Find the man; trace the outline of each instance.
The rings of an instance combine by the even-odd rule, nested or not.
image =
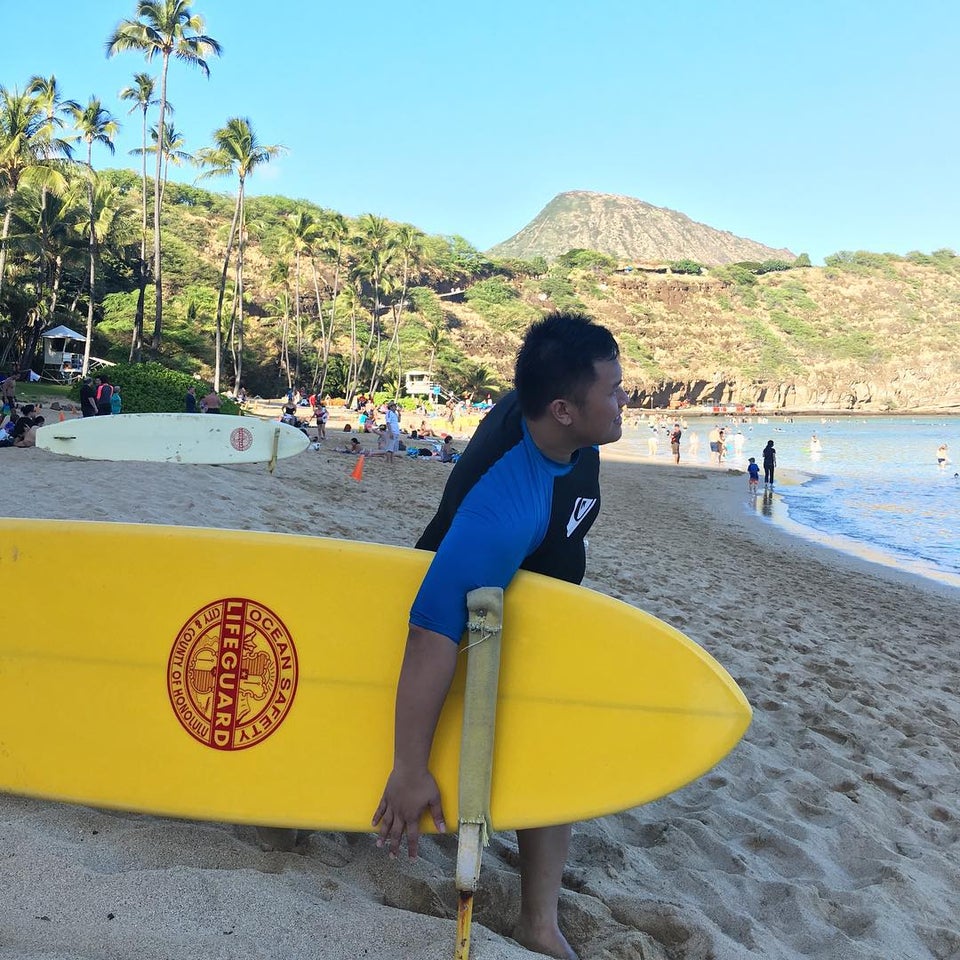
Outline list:
[[[0,405],[7,408],[11,417],[15,409],[16,375],[12,373],[5,378],[0,383]]]
[[[197,409],[196,390],[196,386],[192,384],[187,387],[185,398],[185,413],[196,413]]]
[[[400,422],[396,402],[389,402],[386,409],[385,420],[387,435],[387,443],[386,448],[387,458],[387,462],[392,463],[394,458],[394,454],[399,451],[400,431]]]
[[[680,464],[680,444],[682,435],[682,431],[679,423],[675,423],[670,437],[671,449],[675,464]]]
[[[204,410],[207,414],[220,414],[221,410],[221,399],[219,395],[215,390],[211,389],[211,391],[203,398],[202,403]]]
[[[485,418],[450,475],[438,511],[416,546],[438,550],[414,602],[397,694],[394,765],[372,823],[379,828],[379,843],[395,856],[405,835],[409,857],[417,857],[420,815],[428,808],[438,829],[445,830],[441,798],[428,764],[433,735],[454,671],[467,616],[466,593],[479,586],[506,587],[520,567],[578,584],[585,570],[584,537],[599,511],[599,445],[621,438],[621,411],[628,399],[622,388],[618,346],[609,331],[580,314],[554,313],[531,326],[516,360],[515,388]],[[577,957],[557,926],[557,904],[570,838],[570,825],[518,831],[521,881],[521,909],[514,937],[527,948],[559,958]]]
[[[96,391],[91,377],[84,378],[80,387],[79,394],[81,413],[82,417],[97,416]]]

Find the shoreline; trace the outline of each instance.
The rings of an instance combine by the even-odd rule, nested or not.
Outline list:
[[[710,463],[677,465],[660,461],[653,461],[643,455],[619,448],[617,443],[602,449],[602,458],[664,471],[709,471],[719,476],[728,476],[728,489],[724,496],[728,510],[738,510],[744,517],[744,533],[756,533],[760,539],[773,530],[799,545],[808,545],[832,552],[853,564],[862,564],[865,570],[880,568],[894,577],[919,588],[952,591],[960,587],[960,576],[921,561],[901,556],[877,545],[840,534],[833,534],[796,521],[790,515],[788,506],[778,488],[772,492],[772,503],[763,505],[763,490],[753,497],[745,491],[746,472],[740,468]],[[781,471],[781,486],[799,485],[813,479],[798,470],[788,468]]]

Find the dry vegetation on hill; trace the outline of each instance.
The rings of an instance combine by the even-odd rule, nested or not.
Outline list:
[[[528,318],[543,307],[581,305],[615,330],[622,346],[626,382],[640,402],[664,407],[672,401],[770,403],[778,407],[889,410],[960,407],[960,260],[946,253],[933,257],[902,258],[864,254],[837,258],[830,267],[783,270],[758,276],[739,269],[719,268],[699,277],[650,272],[589,269],[568,272],[565,292],[541,300],[547,283],[538,278],[513,285],[518,295],[510,313],[476,301],[451,309],[458,321],[457,338],[483,362],[491,365],[503,377],[508,377],[511,353]]]

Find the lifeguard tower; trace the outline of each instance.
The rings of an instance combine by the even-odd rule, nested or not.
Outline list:
[[[61,324],[41,334],[43,346],[43,378],[69,383],[81,377],[83,362],[83,344],[87,341],[85,336]]]
[[[434,392],[430,372],[419,370],[408,370],[405,375],[405,391],[408,396],[431,396]]]

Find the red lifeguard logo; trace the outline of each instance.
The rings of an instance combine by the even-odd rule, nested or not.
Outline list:
[[[230,435],[230,442],[232,447],[236,450],[242,452],[249,449],[252,445],[253,441],[253,434],[247,427],[238,427],[233,430]]]
[[[294,643],[284,623],[268,607],[247,598],[223,598],[207,605],[192,615],[179,632],[168,660],[167,682],[170,701],[179,722],[189,734],[204,745],[221,750],[240,750],[256,745],[276,731],[289,712],[297,688],[298,666]]]

